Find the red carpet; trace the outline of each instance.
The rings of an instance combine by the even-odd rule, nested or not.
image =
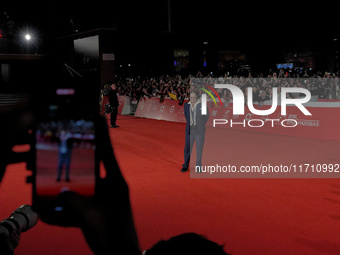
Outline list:
[[[185,124],[121,116],[117,123],[120,128],[110,130],[115,152],[124,175],[129,185],[134,216],[142,250],[147,249],[161,238],[166,239],[184,232],[197,232],[220,244],[225,244],[225,250],[232,254],[340,254],[340,179],[192,179],[189,173],[179,172],[183,159],[184,133]],[[262,162],[283,163],[307,162],[311,163],[319,161],[338,163],[340,142],[312,140],[234,131],[228,131],[229,136],[224,138],[227,145],[233,145],[226,151],[231,163],[238,164],[243,161],[247,164],[261,164]],[[87,245],[79,229],[54,227],[39,222],[37,226],[23,235],[15,254],[92,254]],[[5,218],[19,205],[31,202],[31,185],[24,184],[27,173],[24,169],[24,163],[8,167],[0,191],[0,217]]]
[[[95,181],[94,172],[94,150],[89,148],[83,148],[75,147],[72,152],[69,177],[71,181],[70,183],[65,182],[65,165],[63,166],[61,179],[60,182],[56,182],[58,161],[58,148],[46,150],[41,149],[37,150],[37,158],[39,158],[37,165],[38,172],[37,173],[37,195],[50,195],[55,196],[59,194],[61,190],[65,190],[66,189],[75,191],[83,195],[88,195],[90,196],[94,194],[94,185]]]

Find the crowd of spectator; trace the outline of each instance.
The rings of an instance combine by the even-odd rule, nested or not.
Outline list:
[[[40,142],[56,142],[59,135],[62,130],[65,130],[71,132],[75,138],[87,140],[92,140],[94,136],[94,125],[93,121],[90,121],[82,119],[75,120],[71,119],[71,120],[56,121],[52,120],[39,123],[37,130],[37,137]]]
[[[261,102],[272,99],[272,88],[277,86],[279,94],[282,87],[299,87],[308,89],[312,95],[322,99],[340,99],[340,87],[339,80],[337,75],[331,75],[327,73],[321,74],[320,72],[312,74],[304,74],[300,76],[293,76],[289,75],[282,70],[277,71],[265,77],[261,74],[252,76],[250,73],[248,77],[232,76],[226,76],[214,77],[210,74],[206,76],[199,72],[195,75],[188,75],[184,77],[181,75],[163,75],[156,77],[121,77],[116,82],[118,89],[118,94],[122,96],[127,96],[131,98],[131,103],[136,104],[141,100],[152,97],[158,97],[163,98],[169,96],[169,93],[176,95],[178,100],[189,98],[190,88],[193,78],[201,78],[200,82],[212,85],[215,83],[227,83],[235,85],[241,88],[245,95],[246,87],[253,87],[253,102]],[[231,100],[232,96],[229,90],[225,89],[217,89],[218,94],[225,102]],[[289,94],[288,97],[299,97],[299,94]]]
[[[117,81],[118,90],[118,94],[122,96],[127,96],[131,97],[132,101],[136,100],[138,101],[144,98],[149,97],[165,97],[169,95],[169,93],[176,95],[179,100],[182,98],[188,98],[189,96],[190,85],[189,82],[192,76],[190,75],[184,78],[180,75],[171,76],[169,75],[162,76],[156,77],[136,77],[122,78]]]

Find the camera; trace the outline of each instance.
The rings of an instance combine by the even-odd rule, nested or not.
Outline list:
[[[26,205],[22,205],[11,214],[10,217],[0,222],[0,233],[4,233],[9,236],[12,232],[15,232],[19,230],[20,232],[24,232],[30,229],[36,225],[39,219],[39,217],[38,213],[33,210],[32,206]]]
[[[105,109],[104,113],[105,113],[109,114],[113,112],[113,107],[109,104],[105,104]]]

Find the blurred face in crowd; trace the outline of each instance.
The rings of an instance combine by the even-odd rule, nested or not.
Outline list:
[[[111,84],[111,88],[112,90],[116,90],[116,84]]]
[[[194,105],[195,105],[197,101],[197,97],[195,93],[191,93],[190,96],[190,102]]]

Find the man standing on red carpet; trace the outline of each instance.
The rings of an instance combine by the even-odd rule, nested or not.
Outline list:
[[[59,141],[59,150],[58,163],[58,167],[57,182],[59,182],[61,178],[62,170],[64,163],[66,168],[65,178],[66,182],[70,182],[69,176],[71,160],[71,156],[73,144],[73,140],[72,135],[69,131],[63,130],[60,132]]]
[[[118,108],[119,104],[118,99],[116,88],[116,84],[112,83],[111,85],[111,89],[108,96],[109,96],[109,101],[111,108],[112,106],[111,119],[110,117],[111,124],[111,128],[117,128],[119,127],[116,123],[118,112]]]
[[[184,104],[184,113],[186,120],[185,139],[184,158],[184,162],[182,166],[181,172],[185,172],[188,171],[191,153],[194,142],[196,141],[196,156],[197,154],[196,162],[196,166],[202,166],[202,159],[203,149],[205,137],[205,133],[206,129],[205,126],[209,118],[209,110],[206,115],[201,115],[201,102],[198,95],[200,95],[195,91],[190,92],[190,102]]]

